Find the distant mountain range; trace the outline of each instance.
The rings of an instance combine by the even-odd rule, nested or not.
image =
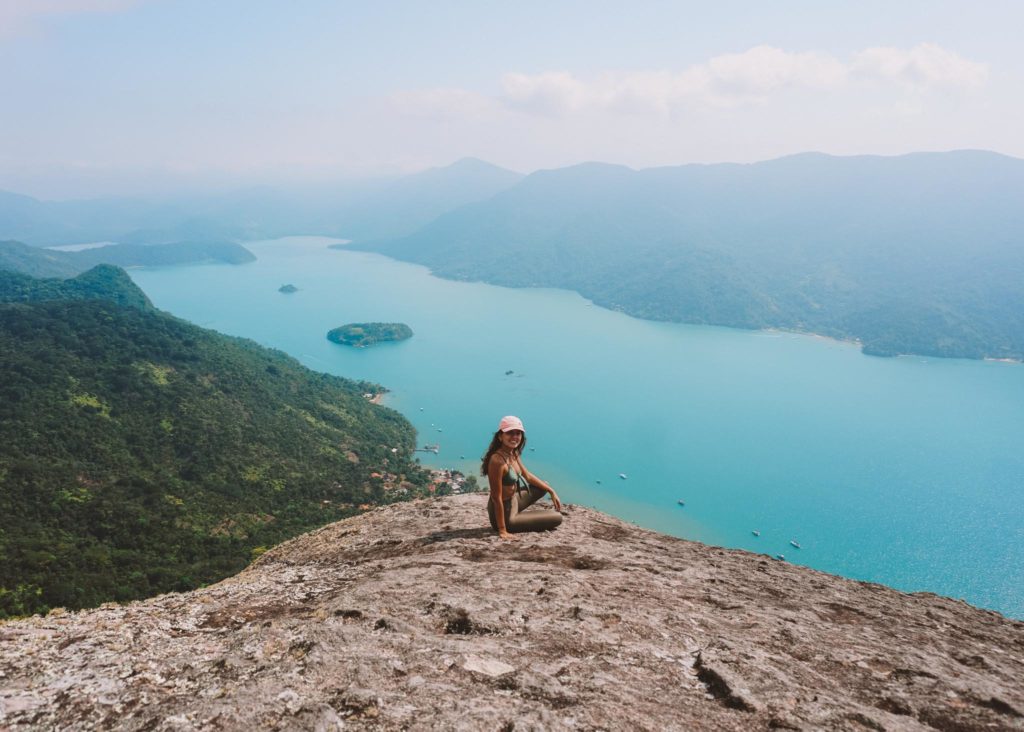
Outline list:
[[[177,242],[224,242],[295,234],[317,234],[355,240],[349,245],[429,266],[439,276],[511,285],[571,288],[600,305],[649,319],[750,328],[777,328],[858,340],[866,353],[877,355],[916,354],[973,358],[1024,359],[1024,203],[1024,161],[980,150],[883,157],[838,157],[809,153],[756,164],[691,165],[639,170],[596,162],[523,176],[471,158],[404,178],[287,190],[261,189],[159,205],[130,201],[46,203],[0,194],[0,235],[39,245],[103,239],[149,245]],[[157,254],[124,249],[123,266]]]
[[[911,354],[1024,359],[1024,161],[986,152],[963,151],[890,157],[835,157],[810,153],[752,165],[692,165],[636,171],[613,165],[591,164],[535,173],[487,200],[450,211],[407,238],[353,245],[429,266],[436,275],[513,286],[559,287],[575,290],[596,303],[643,318],[753,328],[780,328],[859,340],[867,353],[879,355]]]
[[[468,157],[453,164],[404,177],[285,188],[262,187],[225,194],[150,202],[125,198],[51,202],[0,191],[0,240],[9,239],[40,247],[108,241],[129,244],[161,244],[184,241],[242,241],[290,235],[313,234],[360,240],[388,238],[410,234],[444,213],[465,204],[484,200],[517,183],[523,175]]]
[[[121,268],[103,264],[73,279],[37,279],[4,270],[0,277],[0,619],[59,607],[82,608],[112,600],[125,601],[214,582],[240,570],[265,548],[317,526],[357,513],[363,508],[425,493],[428,476],[412,460],[415,432],[399,413],[370,403],[364,395],[382,390],[375,385],[312,372],[282,353],[203,329],[156,310]]]

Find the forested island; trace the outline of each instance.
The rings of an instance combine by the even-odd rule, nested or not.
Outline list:
[[[383,391],[379,385],[309,371],[289,356],[242,339],[221,335],[158,311],[121,269],[104,264],[72,280],[40,280],[12,272],[0,272],[0,541],[0,619],[64,607],[75,609],[194,588],[234,574],[267,548],[310,529],[385,503],[425,494],[429,476],[414,460],[415,430],[401,414],[369,402],[363,395]]]
[[[343,325],[328,332],[327,338],[335,343],[362,348],[385,342],[392,342],[404,340],[412,337],[413,332],[408,325],[401,323],[386,323],[374,322],[372,323],[354,323]]]

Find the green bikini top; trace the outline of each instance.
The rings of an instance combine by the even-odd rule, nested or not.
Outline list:
[[[502,480],[503,484],[514,485],[521,488],[528,487],[528,482],[521,473],[519,473],[513,468],[509,466],[503,475]]]

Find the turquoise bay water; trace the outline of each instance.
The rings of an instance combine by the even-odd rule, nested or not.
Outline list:
[[[816,337],[647,322],[598,308],[574,293],[556,290],[517,290],[436,279],[424,268],[365,253],[326,249],[327,239],[305,237],[247,244],[259,261],[242,266],[217,265],[134,270],[131,275],[158,307],[206,327],[282,349],[313,369],[378,382],[391,389],[384,403],[404,413],[419,430],[419,442],[440,444],[440,454],[421,453],[424,463],[477,472],[480,457],[502,414],[519,414],[528,428],[527,466],[554,485],[565,501],[586,504],[660,531],[704,542],[786,556],[787,560],[853,578],[881,582],[904,590],[937,592],[1024,619],[1024,365],[920,358],[883,359],[863,356],[856,347]],[[332,344],[324,336],[332,327],[358,321],[401,321],[413,327],[412,340],[360,350]],[[300,288],[294,295],[276,292],[286,282]]]

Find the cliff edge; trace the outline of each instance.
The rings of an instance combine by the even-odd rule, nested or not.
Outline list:
[[[571,505],[559,530],[502,544],[486,526],[485,496],[477,494],[416,501],[377,509],[281,544],[236,576],[202,590],[74,613],[61,613],[0,624],[0,725],[13,729],[250,730],[277,729],[477,729],[500,730],[624,729],[1024,730],[1024,623],[945,598],[848,580],[741,551],[715,548],[643,530],[593,510]]]

